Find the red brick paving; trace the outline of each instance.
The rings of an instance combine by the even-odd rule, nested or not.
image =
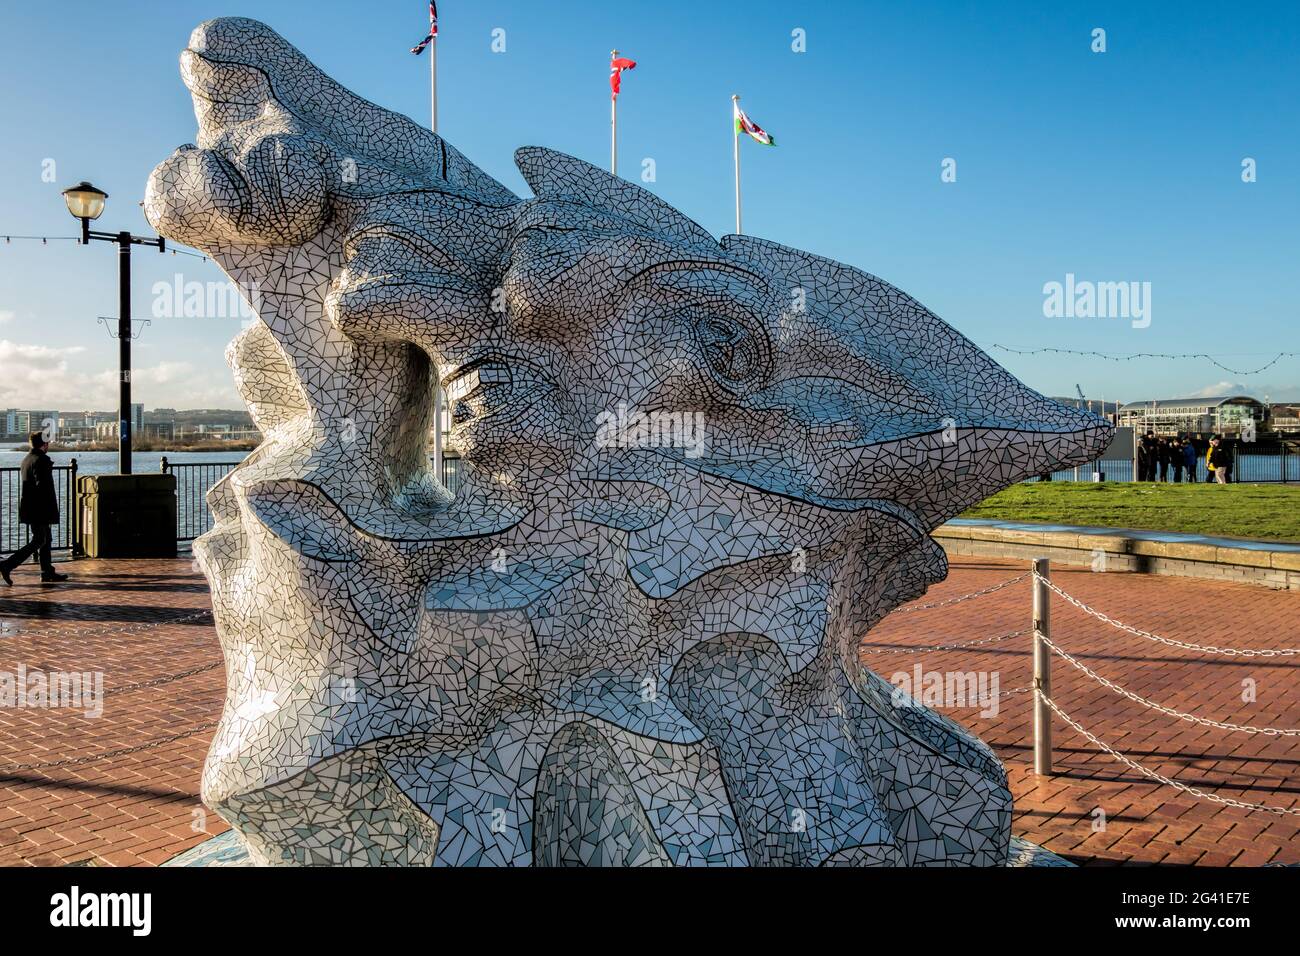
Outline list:
[[[20,662],[30,671],[102,671],[105,696],[102,717],[92,718],[75,709],[0,709],[0,864],[155,865],[227,828],[220,818],[203,808],[197,796],[202,761],[224,698],[224,672],[211,618],[206,582],[187,559],[154,561],[84,560],[59,565],[73,577],[67,584],[43,586],[36,568],[29,565],[14,573],[14,588],[0,588],[0,650],[0,670],[13,673]],[[133,748],[143,743],[152,747],[99,760],[67,765],[70,760]],[[200,672],[148,687],[130,687],[198,668]],[[13,769],[17,766],[61,761],[66,765],[47,769]],[[165,738],[205,728],[173,742]]]
[[[1300,862],[1300,816],[1247,811],[1204,801],[1152,781],[1106,755],[1061,721],[1054,721],[1054,776],[1037,777],[1032,768],[1032,694],[1005,697],[995,717],[981,717],[977,706],[946,711],[982,737],[1004,760],[1015,802],[1013,831],[1079,864],[1152,864],[1251,865]],[[1052,697],[1064,711],[1106,743],[1150,769],[1206,792],[1254,804],[1300,809],[1300,739],[1222,731],[1167,716],[1121,697],[1054,657]],[[1143,697],[1172,708],[1223,722],[1274,728],[1300,728],[1300,657],[1222,657],[1171,648],[1119,631],[1052,596],[1051,623],[1054,642],[1097,673]],[[1085,568],[1058,566],[1051,573],[1057,586],[1113,618],[1158,635],[1197,644],[1256,649],[1300,646],[1300,595],[1250,585],[1133,573],[1094,573]],[[1030,634],[980,647],[900,655],[871,653],[883,649],[956,643],[1028,628],[1031,623],[1031,583],[1026,581],[997,592],[941,608],[893,614],[867,635],[862,661],[886,679],[920,662],[926,671],[998,672],[1001,692],[1031,685]],[[929,604],[990,586],[1027,570],[1023,560],[953,557],[951,575],[915,604]],[[1254,680],[1256,701],[1242,702],[1244,680]],[[1094,810],[1105,813],[1105,829],[1094,833]]]
[[[75,578],[70,584],[44,588],[31,565],[16,573],[15,586],[0,593],[0,669],[103,671],[106,694],[103,716],[95,720],[64,709],[0,709],[0,865],[155,865],[227,828],[208,811],[195,829],[200,769],[225,692],[220,652],[209,618],[181,620],[208,609],[207,585],[186,559],[155,561],[80,561],[63,565]],[[1242,865],[1300,861],[1300,816],[1252,813],[1192,798],[1129,771],[1057,721],[1054,777],[1032,774],[1031,696],[1021,693],[1002,699],[997,716],[980,718],[977,707],[948,711],[994,746],[1006,765],[1016,803],[1014,831],[1078,863]],[[1201,727],[1144,709],[1091,682],[1058,659],[1053,668],[1054,699],[1083,726],[1149,768],[1213,793],[1275,806],[1300,807],[1300,747],[1294,737],[1253,736]],[[1175,708],[1237,723],[1279,727],[1299,726],[1300,659],[1223,658],[1166,648],[1112,629],[1053,598],[1055,640],[1097,672],[1141,695]],[[1193,643],[1263,648],[1300,645],[1300,595],[1251,586],[1182,578],[1056,568],[1052,576],[1062,588],[1128,624]],[[871,650],[961,642],[1019,630],[1030,623],[1030,586],[1027,582],[952,606],[892,615],[868,635],[862,659],[884,677],[921,663],[925,670],[996,671],[1003,693],[1030,683],[1029,635],[974,648],[906,655],[876,654]],[[944,600],[1006,580],[1025,569],[1023,561],[954,557],[951,576],[918,603]],[[75,765],[66,762],[143,745],[144,749]],[[1257,702],[1240,700],[1245,677],[1257,684]],[[198,669],[195,674],[131,690],[132,686]],[[1093,832],[1093,809],[1105,812],[1106,830]],[[14,766],[58,761],[60,768],[18,770]]]

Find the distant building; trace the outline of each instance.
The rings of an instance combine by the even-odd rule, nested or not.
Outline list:
[[[31,410],[7,409],[4,414],[4,432],[10,439],[20,437],[25,439],[31,431],[42,430],[57,432],[60,416],[56,410]]]
[[[1300,406],[1285,404],[1273,404],[1270,408],[1270,414],[1273,430],[1282,435],[1294,436],[1300,433]]]
[[[1253,420],[1257,436],[1271,430],[1271,420],[1268,406],[1248,396],[1171,399],[1127,403],[1119,408],[1117,425],[1133,427],[1137,433],[1142,434],[1151,431],[1158,435],[1199,434],[1203,435],[1220,434],[1226,437],[1239,437],[1246,422]]]
[[[1092,399],[1072,397],[1060,397],[1052,396],[1051,400],[1065,405],[1087,411],[1097,416],[1113,422],[1120,405],[1116,402],[1110,402],[1099,399]]]
[[[89,413],[63,413],[59,416],[57,441],[61,444],[71,444],[94,439],[94,431],[95,417]]]
[[[48,432],[57,432],[59,417],[59,412],[54,410],[28,410],[31,431],[40,430]]]
[[[117,414],[105,415],[93,415],[87,414],[88,423],[93,422],[96,439],[117,439],[119,431],[119,423]],[[136,403],[131,405],[131,418],[130,431],[133,436],[144,434],[144,408],[143,404]]]
[[[175,427],[173,422],[152,422],[145,423],[137,433],[139,437],[151,438],[163,440],[172,440],[175,436]]]
[[[5,415],[5,431],[8,436],[25,435],[31,431],[30,413],[16,409],[7,409]]]

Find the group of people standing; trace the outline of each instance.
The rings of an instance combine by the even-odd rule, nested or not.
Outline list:
[[[1199,463],[1203,456],[1206,464],[1205,482],[1230,483],[1235,462],[1232,446],[1220,436],[1214,436],[1207,442],[1199,436],[1157,437],[1153,431],[1149,430],[1137,443],[1137,480],[1182,483],[1185,471],[1189,482],[1196,482]]]

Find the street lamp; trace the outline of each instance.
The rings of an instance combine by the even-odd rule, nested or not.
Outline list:
[[[82,220],[84,228],[88,231],[88,220],[97,220],[102,213],[108,195],[84,180],[77,185],[62,192],[70,214]],[[83,243],[88,240],[83,231]]]
[[[92,231],[89,227],[90,221],[100,218],[108,195],[88,182],[84,181],[62,192],[70,214],[82,222],[81,244],[88,244],[92,239],[117,242],[119,255],[119,304],[118,333],[120,352],[119,474],[131,475],[131,353],[130,253],[132,244],[155,246],[161,253],[165,251],[165,239],[133,236],[128,230],[115,233]]]

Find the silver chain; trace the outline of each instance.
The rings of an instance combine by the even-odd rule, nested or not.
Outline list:
[[[224,666],[224,660],[214,663],[193,668],[182,672],[132,684],[112,687],[105,690],[104,696],[158,686]]]
[[[1300,654],[1299,648],[1268,649],[1240,649],[1192,644],[1162,637],[1115,620],[1085,604],[1064,591],[1047,578],[1034,574],[1035,580],[1040,582],[1066,601],[1088,614],[1123,631],[1164,645],[1192,651],[1229,656],[1260,657],[1294,656]]]
[[[154,622],[142,622],[118,626],[111,626],[95,630],[75,630],[69,633],[54,629],[37,631],[16,629],[13,633],[20,633],[35,638],[74,638],[80,640],[97,637],[137,633],[159,627],[185,623],[203,618],[210,618],[213,614],[209,608],[194,613]],[[71,621],[53,621],[54,625],[76,624]]]
[[[82,765],[132,754],[152,749],[165,744],[190,737],[215,727],[218,723],[214,721],[196,727],[190,730],[155,739],[135,746],[86,756],[62,760],[28,764],[0,765],[0,774],[7,774],[17,771],[42,770]]]
[[[1022,629],[1009,633],[987,638],[955,644],[898,648],[875,648],[864,651],[868,654],[873,655],[886,654],[908,654],[925,653],[933,651],[950,650],[979,646],[993,643],[1027,634],[1032,629]]]
[[[1260,804],[1254,804],[1212,794],[1179,782],[1140,765],[1125,755],[1115,750],[1086,730],[1061,709],[1051,698],[1040,693],[1036,696],[1043,701],[1055,714],[1094,745],[1125,765],[1149,778],[1196,797],[1220,804],[1250,811],[1262,811],[1280,815],[1300,815],[1300,807],[1289,808]]]
[[[906,606],[895,609],[892,613],[905,613],[942,607],[953,605],[970,599],[989,594],[1021,582],[1030,576],[1032,572],[1026,572],[1005,582],[974,592],[945,600],[928,604]]]
[[[1258,727],[1217,721],[1178,711],[1142,697],[1116,684],[1096,673],[1045,637],[1039,639],[1057,654],[1089,677],[1130,700],[1173,717],[1194,723],[1224,730],[1271,736],[1300,736],[1300,729],[1282,729],[1267,727]]]

